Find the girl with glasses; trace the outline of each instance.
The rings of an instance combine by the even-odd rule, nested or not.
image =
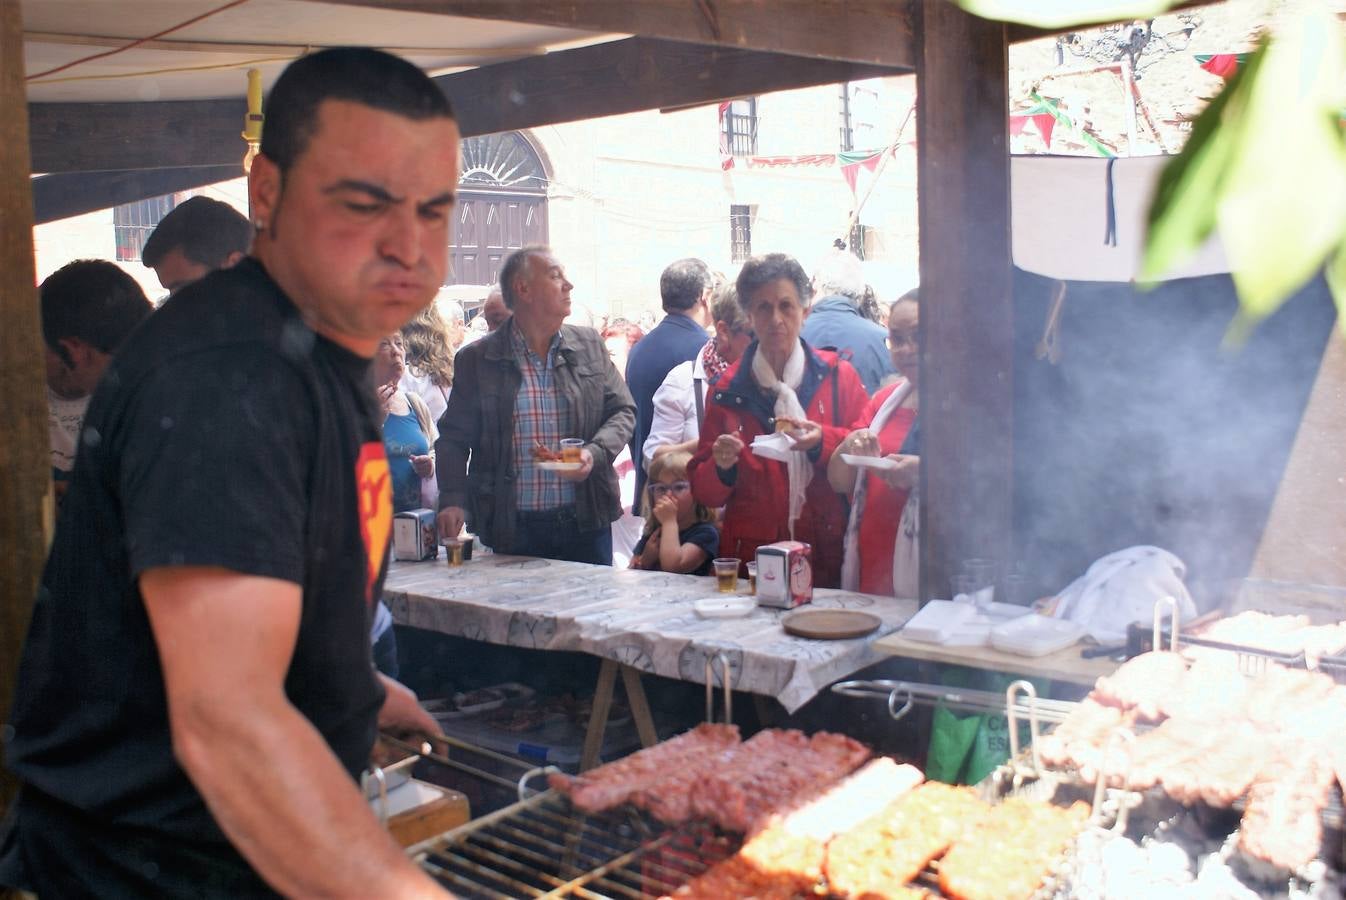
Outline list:
[[[635,568],[685,574],[708,575],[719,548],[719,534],[714,524],[714,512],[693,500],[686,467],[692,455],[684,450],[662,454],[650,464],[643,506],[646,530],[633,551],[631,567]]]

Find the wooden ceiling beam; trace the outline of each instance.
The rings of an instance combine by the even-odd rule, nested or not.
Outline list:
[[[230,165],[183,168],[55,174],[36,177],[31,182],[35,224],[39,225],[60,219],[225,181],[243,175],[241,165],[236,162]]]
[[[464,136],[510,131],[641,110],[692,106],[732,97],[901,73],[900,69],[646,38],[632,38],[482,67],[436,78],[453,102]],[[239,136],[246,110],[243,98],[215,100],[112,103],[36,103],[28,108],[33,171],[44,174],[239,165],[246,148]]]
[[[487,134],[651,109],[684,108],[729,98],[900,73],[902,69],[692,44],[651,38],[632,38],[510,63],[486,66],[438,78],[455,104],[464,135]]]
[[[902,0],[695,0],[584,0],[580,2],[497,0],[327,0],[341,5],[419,12],[569,28],[604,33],[623,33],[744,49],[754,49],[822,59],[841,60],[913,69],[916,57],[909,2]]]

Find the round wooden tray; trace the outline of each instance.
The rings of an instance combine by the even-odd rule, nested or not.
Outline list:
[[[791,612],[782,617],[781,624],[787,633],[806,638],[826,640],[831,639],[847,639],[861,637],[871,633],[880,627],[882,621],[878,616],[855,610],[819,609],[802,609]]]

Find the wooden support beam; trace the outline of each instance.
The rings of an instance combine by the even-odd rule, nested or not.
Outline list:
[[[50,453],[44,383],[43,344],[36,290],[29,167],[21,17],[18,0],[0,0],[0,107],[7,111],[0,119],[0,320],[6,324],[0,331],[0,421],[5,422],[4,440],[0,440],[0,597],[0,727],[7,727],[19,660],[46,553],[51,520]],[[8,807],[18,783],[0,763],[0,819]]]
[[[733,97],[901,73],[891,68],[644,38],[633,38],[478,68],[436,78],[453,101],[464,136],[502,132],[649,109],[696,105]],[[239,136],[246,103],[241,98],[228,100],[33,104],[29,114],[34,172],[53,173],[239,165],[245,148]]]
[[[465,137],[645,110],[693,106],[735,97],[899,73],[897,69],[744,50],[719,48],[648,38],[631,39],[483,67],[437,79],[454,102]]]
[[[921,295],[921,396],[922,421],[921,600],[947,596],[962,559],[987,558],[1006,564],[1011,560],[1013,343],[1011,275],[1009,166],[1007,124],[1008,69],[1005,25],[970,16],[944,0],[920,0],[917,7],[919,44],[917,129]]]
[[[240,164],[233,165],[117,172],[71,173],[41,176],[32,180],[34,222],[38,225],[64,218],[232,179],[244,175]]]
[[[240,136],[246,111],[246,99],[108,103],[34,103],[29,108],[28,122],[33,174],[49,174],[222,165],[231,162],[240,167],[246,147]]]
[[[582,2],[519,2],[515,0],[330,0],[343,5],[402,10],[571,28],[602,33],[621,33],[827,59],[869,63],[910,69],[915,66],[915,51],[909,1],[897,0],[738,0],[586,0]]]

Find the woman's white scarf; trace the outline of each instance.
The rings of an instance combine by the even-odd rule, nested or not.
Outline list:
[[[777,417],[785,416],[802,422],[806,416],[795,392],[802,382],[806,359],[803,343],[797,341],[780,378],[776,376],[759,345],[754,352],[751,371],[755,381],[762,387],[775,393],[773,413]],[[807,488],[813,476],[813,467],[804,452],[792,452],[786,465],[789,485],[789,531],[793,541],[795,524],[801,512]]]
[[[866,502],[867,474],[864,470],[859,470],[852,495],[850,514],[845,534],[842,574],[842,586],[845,590],[858,591],[860,578],[859,525],[863,517]],[[867,428],[877,437],[893,414],[912,391],[911,381],[904,381],[891,393],[880,406]]]

